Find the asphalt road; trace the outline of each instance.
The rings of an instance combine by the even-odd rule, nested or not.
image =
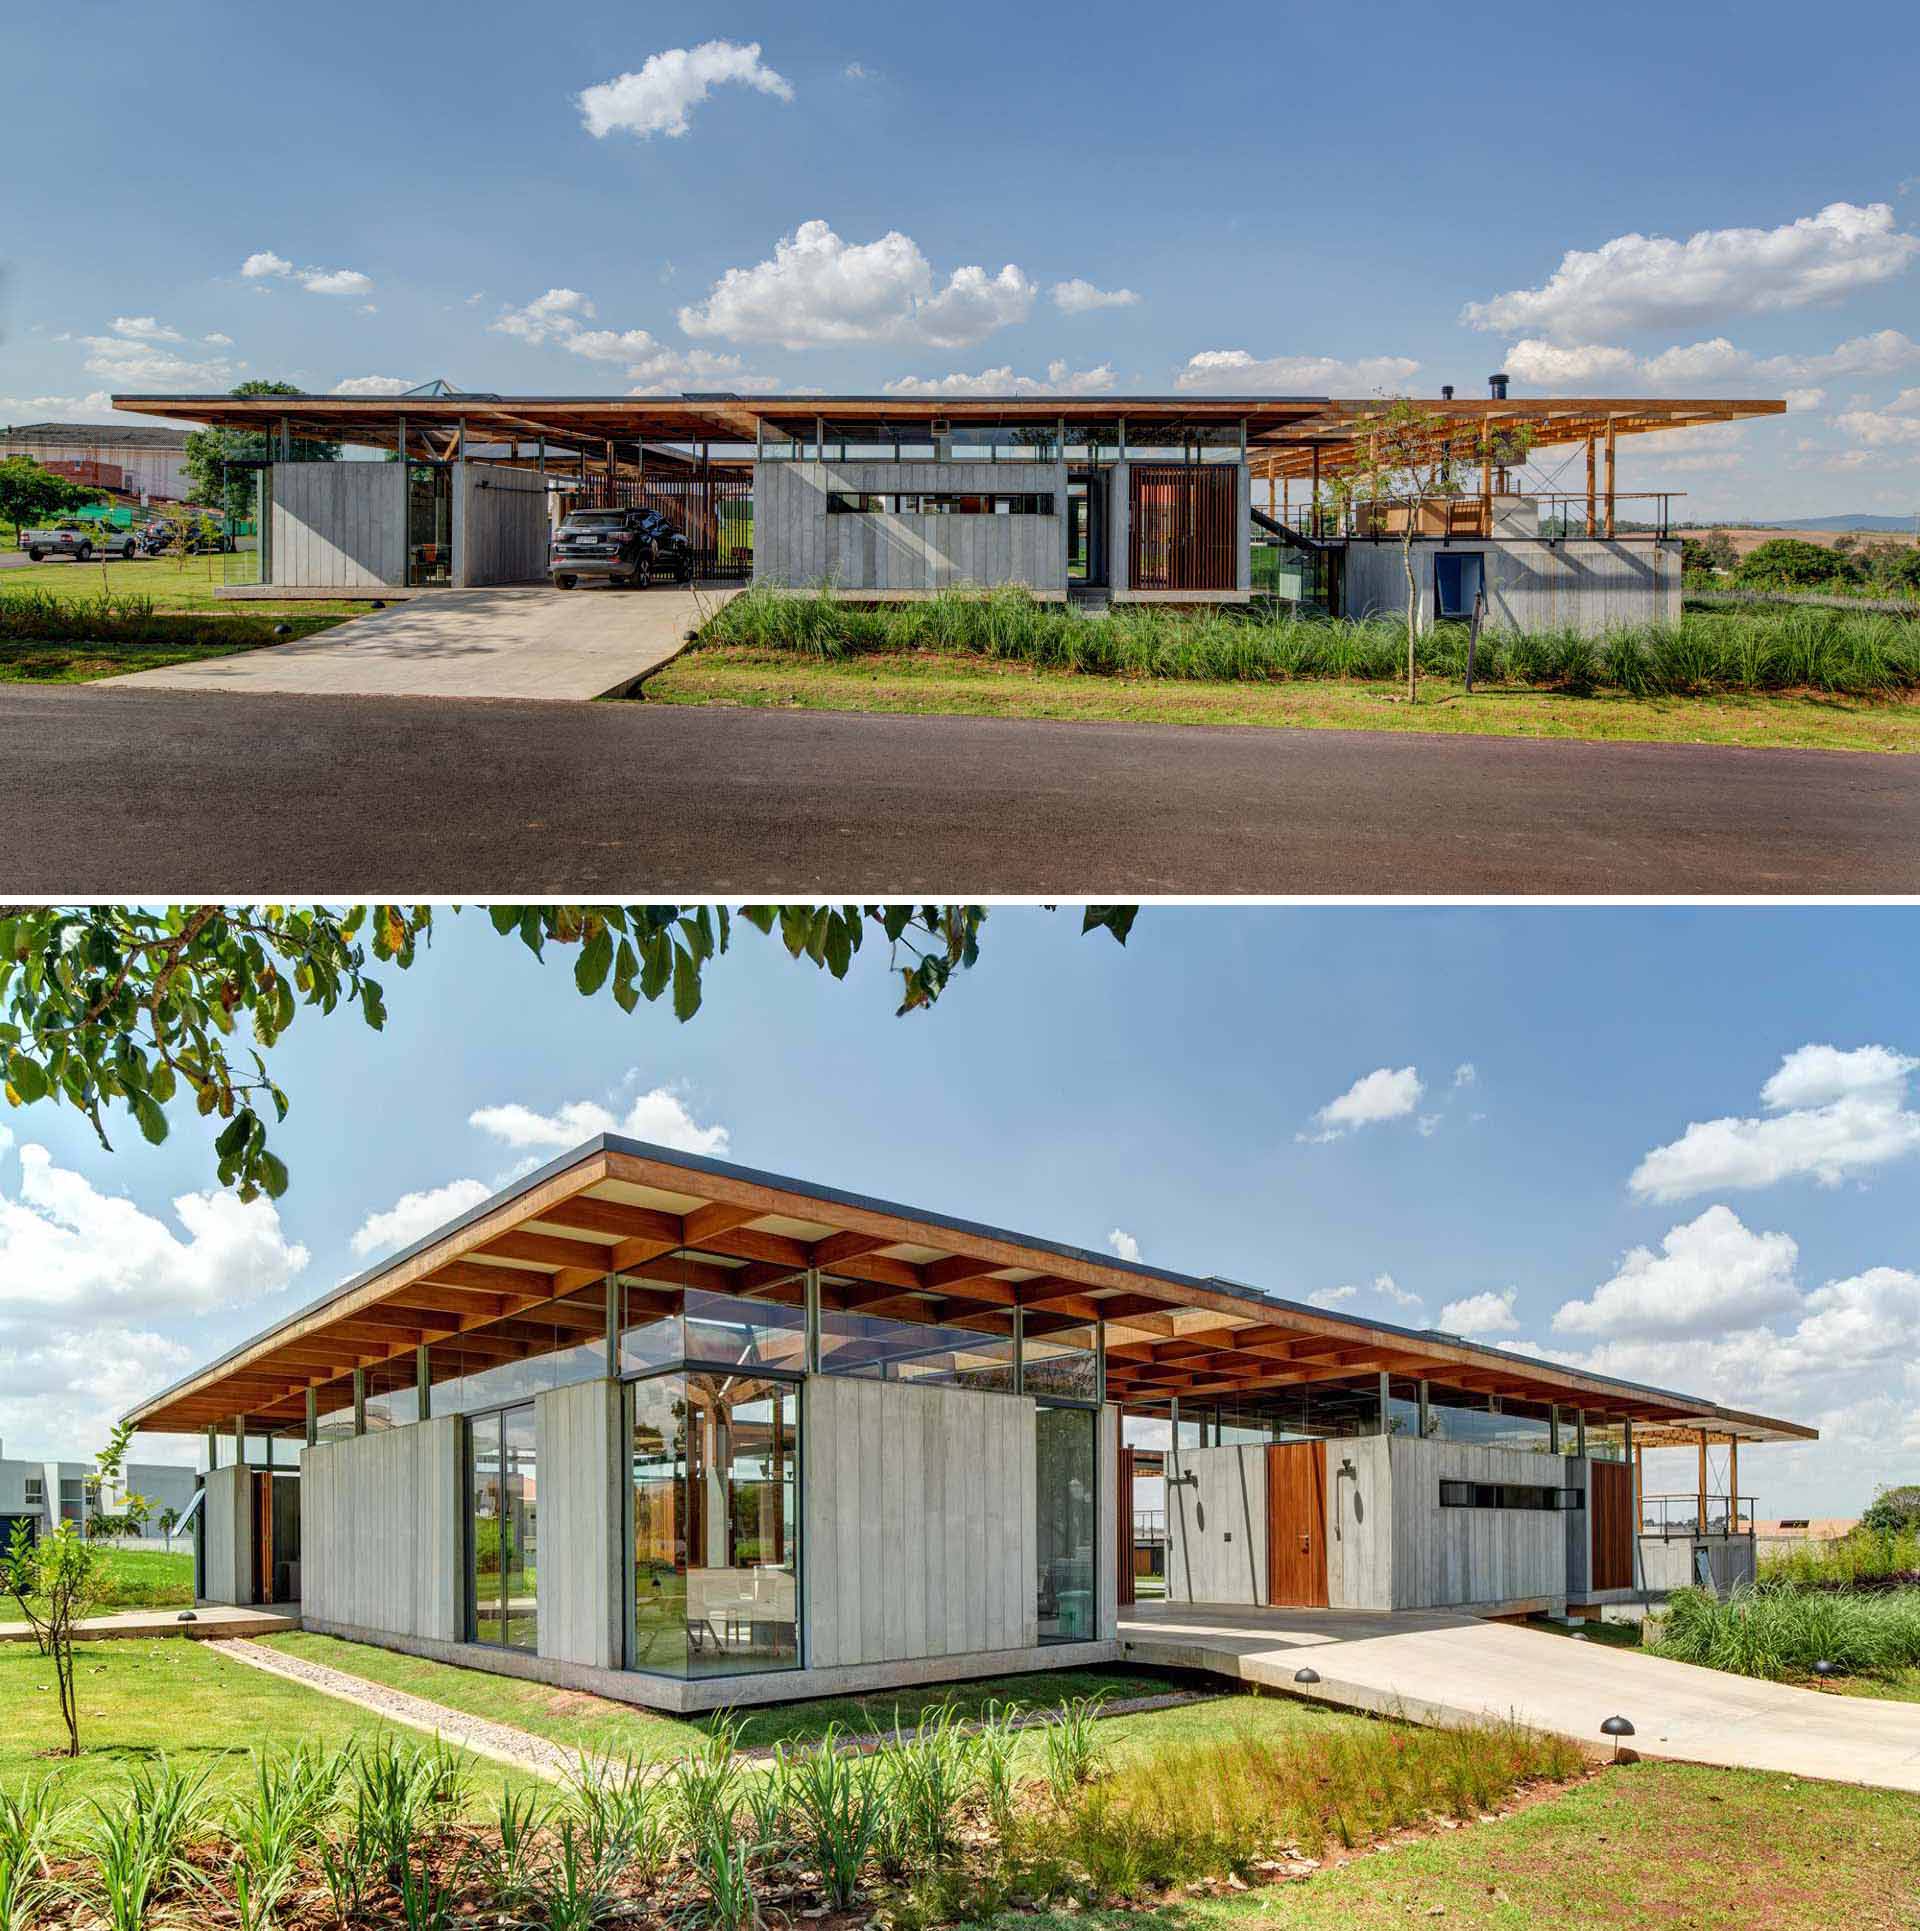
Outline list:
[[[838,893],[1038,894],[1098,898],[1169,894],[1637,894],[1906,893],[1920,890],[1920,759],[1870,754],[689,708],[645,705],[177,693],[157,690],[0,685],[0,893],[82,895],[425,893],[469,896]]]

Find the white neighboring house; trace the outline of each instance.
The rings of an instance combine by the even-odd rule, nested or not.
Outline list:
[[[144,502],[188,501],[192,493],[184,456],[187,431],[171,427],[117,424],[39,423],[0,427],[0,458],[27,455],[74,482],[119,490]]]
[[[103,1495],[96,1469],[90,1461],[32,1461],[0,1455],[0,1531],[4,1531],[6,1518],[21,1515],[37,1517],[39,1532],[48,1532],[57,1520],[67,1520],[81,1529],[94,1514],[118,1512],[127,1493],[139,1494],[152,1505],[150,1534],[139,1541],[165,1545],[156,1521],[161,1511],[169,1506],[182,1516],[192,1500],[198,1481],[196,1469],[181,1465],[128,1463],[121,1482]]]

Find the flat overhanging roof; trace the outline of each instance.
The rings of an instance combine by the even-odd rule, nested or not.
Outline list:
[[[403,416],[410,435],[457,430],[492,441],[539,440],[585,449],[645,441],[755,443],[763,425],[784,435],[811,438],[817,421],[925,428],[932,424],[1021,427],[1127,422],[1129,440],[1144,441],[1138,429],[1187,424],[1245,429],[1255,475],[1306,476],[1336,473],[1357,462],[1369,419],[1388,405],[1383,398],[1248,396],[946,397],[689,394],[680,397],[445,395],[422,397],[184,395],[114,395],[115,409],[222,427],[271,430],[285,418],[297,438],[391,447]],[[1782,414],[1785,402],[1771,399],[1582,398],[1416,399],[1420,409],[1446,425],[1441,436],[1468,461],[1487,425],[1526,423],[1538,448]]]
[[[1069,1245],[614,1136],[598,1136],[130,1410],[126,1419],[149,1432],[191,1432],[246,1416],[253,1433],[299,1432],[309,1390],[346,1389],[358,1369],[378,1388],[412,1387],[417,1348],[447,1343],[486,1363],[526,1360],[604,1334],[602,1287],[609,1272],[642,1278],[655,1269],[660,1298],[693,1287],[791,1302],[799,1270],[823,1270],[825,1305],[993,1334],[1010,1332],[1016,1307],[1033,1337],[1099,1320],[1107,1325],[1108,1398],[1142,1409],[1177,1399],[1226,1405],[1290,1387],[1388,1373],[1464,1391],[1582,1409],[1596,1421],[1630,1420],[1745,1440],[1816,1440],[1817,1430],[1441,1334],[1329,1312],[1216,1278],[1179,1274]],[[344,1405],[344,1393],[328,1393],[323,1408]]]

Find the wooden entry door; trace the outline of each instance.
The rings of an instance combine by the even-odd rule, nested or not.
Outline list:
[[[1319,1441],[1270,1445],[1267,1451],[1267,1537],[1268,1603],[1278,1606],[1328,1606],[1326,1529],[1325,1450]]]
[[[1118,1452],[1116,1543],[1117,1604],[1124,1607],[1136,1602],[1135,1556],[1133,1532],[1133,1500],[1135,1465],[1135,1450],[1123,1445]]]
[[[1595,1460],[1589,1462],[1590,1587],[1595,1591],[1632,1588],[1634,1526],[1633,1521],[1632,1469],[1627,1463]]]
[[[275,1565],[272,1476],[260,1471],[249,1471],[254,1524],[252,1581],[253,1586],[252,1602],[264,1604],[274,1601]]]

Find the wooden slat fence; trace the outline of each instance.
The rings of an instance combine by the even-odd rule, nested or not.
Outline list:
[[[1130,468],[1129,584],[1134,590],[1233,591],[1237,586],[1236,468],[1224,465],[1136,464]]]

